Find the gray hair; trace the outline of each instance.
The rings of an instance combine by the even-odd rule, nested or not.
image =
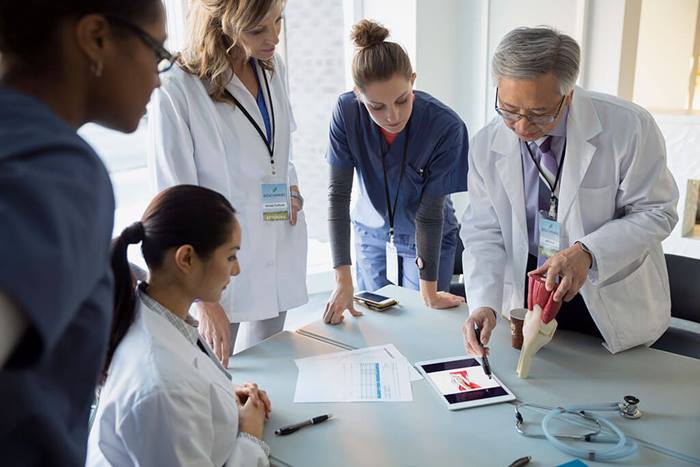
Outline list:
[[[573,90],[579,73],[580,57],[580,47],[573,38],[548,27],[529,28],[523,27],[511,31],[502,40],[498,46],[492,61],[492,71],[493,79],[497,82],[502,78],[529,80],[552,71],[557,78],[561,95],[565,95]]]

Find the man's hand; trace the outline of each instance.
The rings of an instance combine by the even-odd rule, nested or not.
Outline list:
[[[587,278],[588,272],[592,264],[592,257],[588,252],[584,251],[580,243],[577,243],[572,246],[560,251],[551,257],[540,267],[530,272],[529,275],[546,275],[545,287],[547,291],[553,290],[558,276],[562,279],[552,299],[556,302],[560,302],[562,299],[567,302],[574,298],[584,284]]]
[[[231,334],[230,323],[221,305],[217,303],[198,302],[197,306],[199,313],[199,331],[201,335],[206,341],[222,364],[227,369],[228,363],[231,352]]]
[[[465,348],[469,354],[481,357],[488,354],[488,348],[486,348],[492,332],[496,325],[496,313],[492,308],[486,307],[476,309],[472,312],[467,320],[462,324],[462,332]],[[477,327],[481,329],[481,342],[477,339],[475,328]]]

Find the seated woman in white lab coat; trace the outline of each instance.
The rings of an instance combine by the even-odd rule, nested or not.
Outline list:
[[[128,227],[113,241],[111,262],[115,277],[115,305],[112,329],[97,411],[89,436],[87,466],[150,466],[268,466],[269,447],[261,440],[265,421],[270,411],[270,402],[265,393],[252,384],[235,386],[206,343],[198,337],[197,324],[187,312],[196,299],[216,302],[232,277],[240,273],[237,256],[241,240],[241,229],[232,206],[222,195],[206,188],[189,185],[179,185],[161,192],[148,206],[141,220]],[[129,245],[139,243],[149,270],[151,279],[134,287],[128,266],[127,249]]]

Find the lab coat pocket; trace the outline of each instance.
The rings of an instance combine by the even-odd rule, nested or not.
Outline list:
[[[664,325],[659,318],[657,310],[668,306],[666,293],[660,289],[661,278],[651,257],[647,254],[641,264],[623,278],[613,283],[600,287],[599,291],[603,306],[606,310],[616,337],[616,342],[611,342],[612,346],[611,351],[615,352],[625,348],[648,343],[657,337]]]
[[[598,188],[590,188],[580,187],[578,193],[578,202],[581,214],[581,222],[585,233],[593,232],[607,222],[613,219],[615,211],[615,198],[617,190],[615,186],[606,186]]]

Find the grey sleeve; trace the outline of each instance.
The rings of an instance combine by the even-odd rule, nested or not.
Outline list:
[[[437,281],[438,272],[442,239],[442,233],[443,225],[445,196],[436,197],[424,196],[421,199],[416,215],[415,223],[416,225],[416,246],[417,256],[422,259],[424,266],[420,271],[420,279],[428,281]]]
[[[328,198],[329,202],[328,220],[329,224],[329,232],[334,268],[344,265],[351,265],[350,244],[350,204],[354,173],[354,167],[346,168],[330,165],[329,188]]]

